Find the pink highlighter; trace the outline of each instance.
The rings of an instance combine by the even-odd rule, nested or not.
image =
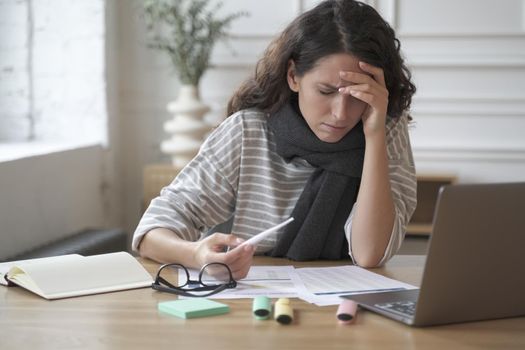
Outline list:
[[[339,306],[337,310],[336,316],[339,321],[339,323],[344,324],[348,324],[352,323],[355,319],[356,316],[357,304],[354,300],[344,299]]]

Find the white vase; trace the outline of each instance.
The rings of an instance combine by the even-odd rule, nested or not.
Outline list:
[[[180,89],[178,97],[175,101],[168,103],[167,110],[173,114],[173,118],[167,121],[164,125],[164,129],[171,137],[161,143],[161,151],[166,154],[170,155],[174,166],[178,168],[184,167],[197,153],[202,143],[205,136],[209,131],[210,127],[203,119],[204,115],[210,110],[208,106],[200,101],[198,87],[191,85],[183,85]]]

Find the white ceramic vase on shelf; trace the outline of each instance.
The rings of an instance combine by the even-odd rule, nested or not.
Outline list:
[[[164,129],[171,137],[161,143],[161,151],[171,156],[173,165],[178,168],[184,167],[197,153],[202,143],[205,136],[209,131],[210,127],[203,119],[204,115],[210,110],[208,106],[201,102],[199,96],[198,87],[191,85],[183,85],[180,89],[177,99],[167,105],[167,110],[173,114],[173,118],[167,121],[164,125]]]

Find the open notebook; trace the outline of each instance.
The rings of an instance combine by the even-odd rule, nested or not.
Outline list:
[[[152,282],[152,277],[133,256],[125,252],[105,254],[84,257],[76,254],[51,257],[47,258],[27,260],[0,264],[0,277],[4,286],[7,281],[24,288],[46,299],[56,299],[116,291],[150,286]]]

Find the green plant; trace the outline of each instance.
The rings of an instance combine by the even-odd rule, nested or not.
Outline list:
[[[248,13],[242,12],[234,13],[221,18],[215,16],[222,5],[221,1],[212,8],[207,10],[209,0],[144,0],[144,16],[150,36],[149,47],[160,50],[167,53],[176,69],[182,83],[198,86],[201,77],[210,66],[210,55],[216,42],[229,36],[226,30],[232,21]]]

